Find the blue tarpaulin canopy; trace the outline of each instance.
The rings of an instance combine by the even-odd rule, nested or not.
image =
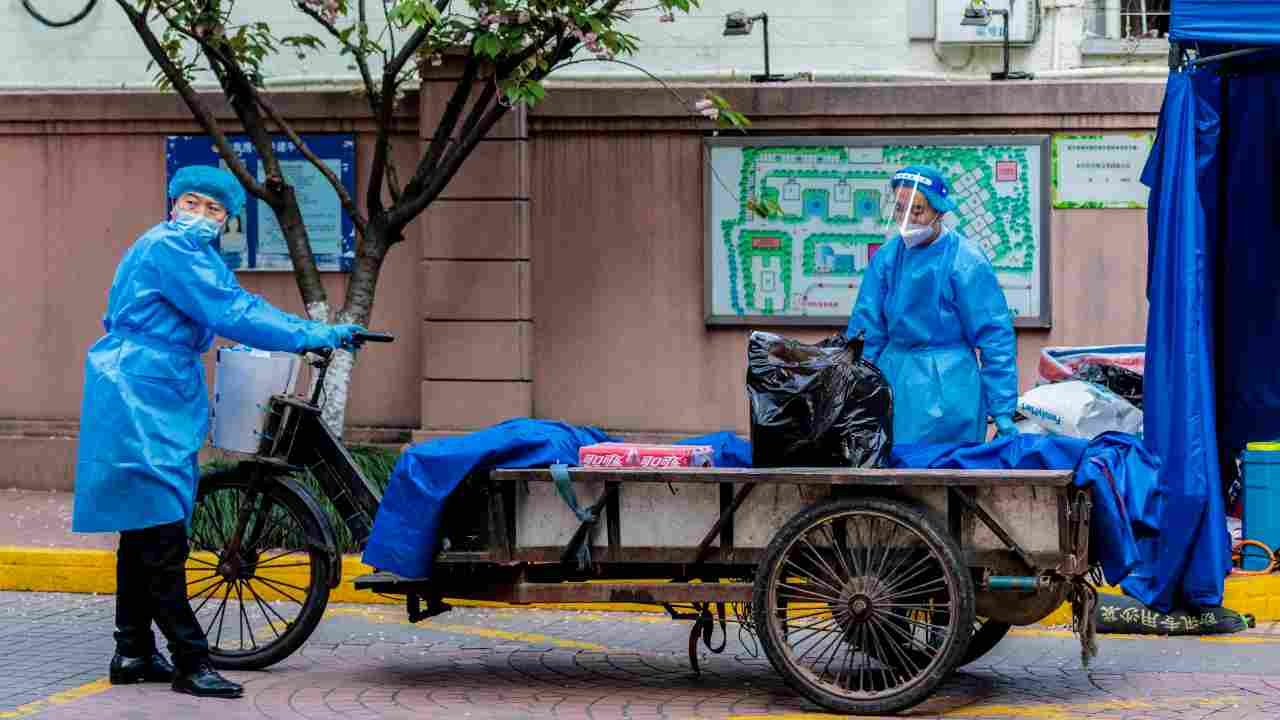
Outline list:
[[[1251,440],[1280,438],[1280,374],[1274,370],[1280,343],[1280,241],[1280,205],[1277,200],[1276,120],[1280,119],[1280,70],[1271,47],[1280,47],[1280,0],[1173,0],[1170,39],[1203,62],[1171,68],[1156,141],[1142,179],[1151,189],[1148,213],[1149,263],[1145,441],[1162,460],[1163,516],[1155,547],[1143,549],[1144,565],[1125,586],[1150,605],[1205,606],[1219,605],[1230,562],[1221,491],[1220,460]],[[1228,62],[1235,64],[1230,74],[1218,72]],[[1241,56],[1238,50],[1262,50]]]
[[[1195,42],[1229,44],[1272,45],[1280,44],[1280,0],[1173,0],[1170,22],[1170,39],[1179,42]]]

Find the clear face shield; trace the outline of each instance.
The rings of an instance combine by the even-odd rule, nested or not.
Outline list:
[[[890,239],[900,235],[909,247],[928,241],[941,231],[941,214],[934,209],[920,187],[922,182],[929,182],[926,178],[905,173],[899,173],[892,179],[883,195],[879,226],[885,238]]]

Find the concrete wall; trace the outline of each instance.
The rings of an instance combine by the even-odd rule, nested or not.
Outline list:
[[[746,329],[709,329],[703,324],[703,127],[656,87],[583,86],[558,88],[534,112],[505,119],[387,260],[371,325],[397,333],[398,343],[365,351],[354,379],[349,423],[381,429],[381,438],[431,437],[473,429],[519,414],[561,419],[633,433],[690,433],[748,427],[744,391]],[[8,192],[0,196],[9,260],[2,269],[10,301],[0,308],[5,365],[0,386],[0,486],[69,487],[85,350],[101,333],[100,320],[114,267],[129,242],[164,214],[164,135],[197,131],[176,99],[157,93],[32,93],[0,96],[0,167]],[[1033,83],[726,85],[718,89],[753,118],[757,134],[1042,133],[1153,128],[1164,88],[1160,83],[1037,82]],[[1055,210],[1052,214],[1052,329],[1019,332],[1019,365],[1024,389],[1033,379],[1037,352],[1045,345],[1141,341],[1145,333],[1145,224],[1142,210]],[[303,131],[355,131],[361,179],[370,156],[368,127],[357,99],[337,93],[282,93],[276,101]],[[406,101],[397,145],[401,168],[409,167],[451,84],[446,68]],[[241,274],[242,283],[290,311],[301,311],[291,274]],[[343,277],[326,276],[333,305],[342,302]],[[816,338],[828,331],[787,331],[798,338]]]
[[[747,430],[748,412],[744,388],[746,329],[707,328],[703,320],[703,175],[702,134],[689,128],[656,91],[609,95],[587,89],[560,92],[534,114],[533,301],[535,334],[533,408],[537,415],[640,432]],[[960,132],[1045,133],[1066,130],[1127,130],[1153,127],[1163,87],[1147,84],[1067,83],[1014,86],[990,84],[898,86],[842,85],[726,91],[736,105],[749,109],[756,133],[873,134]],[[1142,342],[1145,335],[1145,214],[1139,210],[1053,210],[1052,215],[1052,329],[1018,331],[1018,362],[1023,390],[1034,381],[1038,353],[1044,345]],[[794,337],[816,338],[839,328],[813,331],[779,330]]]
[[[0,396],[0,455],[5,458],[0,484],[40,487],[69,482],[71,449],[81,402],[83,364],[86,350],[102,333],[101,320],[116,264],[139,234],[165,216],[165,135],[199,133],[178,99],[150,94],[8,95],[0,97],[0,168],[7,192],[0,193],[0,217],[8,218],[3,239],[7,256],[0,274],[9,301],[0,306],[0,352],[5,359]],[[355,376],[348,419],[352,425],[410,428],[419,426],[418,394],[395,389],[415,387],[420,371],[421,341],[417,310],[417,224],[404,247],[393,248],[383,272],[372,324],[395,333],[400,341],[392,352],[379,345],[363,355]],[[280,98],[303,132],[356,131],[359,177],[363,177],[372,156],[367,125],[357,100],[339,95]],[[240,273],[241,284],[290,312],[303,312],[292,273]],[[416,148],[416,114],[411,113],[397,147],[401,165],[409,164]],[[332,304],[340,306],[345,288],[344,275],[329,272],[324,278]]]
[[[939,46],[929,37],[936,0],[896,0],[884,3],[867,0],[795,0],[779,1],[704,0],[700,9],[669,24],[659,22],[655,11],[637,14],[627,30],[639,36],[641,51],[631,60],[664,77],[697,74],[745,76],[763,71],[761,30],[748,37],[723,37],[724,14],[737,10],[769,13],[773,72],[815,72],[821,75],[861,73],[945,73],[984,78],[1001,64],[998,48]],[[101,2],[82,23],[65,29],[47,29],[28,16],[19,2],[0,3],[0,86],[53,87],[151,86],[152,73],[146,69],[147,58],[120,9],[112,2]],[[1129,46],[1117,44],[1108,52],[1088,54],[1090,22],[1102,0],[1039,0],[1041,31],[1032,47],[1014,47],[1011,60],[1016,69],[1041,72],[1108,64],[1132,75],[1141,66],[1161,67],[1165,60],[1158,42]],[[298,79],[355,78],[345,59],[327,51],[301,61],[286,51],[266,66],[267,77]],[[240,2],[238,14],[270,22],[278,35],[321,32],[288,2]],[[623,66],[592,63],[567,68],[556,77],[571,78],[593,75],[634,76],[636,72]],[[51,13],[65,13],[80,6],[78,2],[36,2]],[[375,36],[383,26],[374,18]],[[653,5],[637,0],[636,7]]]

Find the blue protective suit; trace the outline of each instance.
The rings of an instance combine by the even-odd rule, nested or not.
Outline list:
[[[888,242],[874,255],[865,274],[846,332],[848,338],[865,331],[864,357],[884,371],[894,391],[894,443],[980,442],[986,440],[987,416],[1011,415],[1017,400],[1016,341],[1009,308],[990,263],[981,249],[954,231],[947,231],[929,245],[908,249],[899,237]],[[982,364],[980,368],[974,350],[981,350]]]
[[[208,394],[200,355],[210,348],[215,334],[264,350],[297,351],[328,345],[327,325],[287,314],[241,288],[213,248],[168,222],[152,227],[134,243],[117,269],[103,322],[107,333],[91,347],[86,360],[72,527],[75,532],[106,532],[144,528],[191,518],[198,474],[197,454],[209,430]]]

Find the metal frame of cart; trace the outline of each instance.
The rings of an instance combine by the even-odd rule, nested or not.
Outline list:
[[[589,520],[581,521],[562,507],[550,470],[498,470],[470,481],[483,483],[488,492],[488,549],[482,552],[440,553],[430,580],[411,580],[383,572],[356,578],[355,587],[405,596],[411,621],[443,611],[441,596],[517,603],[646,603],[666,606],[674,616],[693,620],[689,654],[696,670],[695,644],[700,635],[712,651],[711,629],[726,620],[725,604],[744,605],[767,657],[794,689],[829,710],[859,713],[894,712],[923,701],[952,670],[989,651],[1012,625],[1035,623],[1054,611],[1074,588],[1087,587],[1090,499],[1066,471],[984,471],[840,469],[567,469],[575,493],[589,504]],[[697,542],[687,542],[698,518],[705,519]],[[574,520],[537,528],[533,524],[550,518]],[[647,505],[657,512],[647,515],[635,511]]]

